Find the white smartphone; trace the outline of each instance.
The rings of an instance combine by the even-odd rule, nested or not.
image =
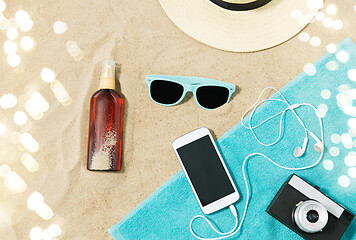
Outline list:
[[[239,194],[214,141],[208,129],[203,127],[182,136],[175,140],[172,144],[176,155],[188,180],[198,202],[202,210],[205,214],[213,213],[234,203],[239,199]]]

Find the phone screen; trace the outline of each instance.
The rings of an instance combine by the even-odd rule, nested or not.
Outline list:
[[[213,144],[209,136],[207,135],[177,149],[177,151],[193,185],[202,205],[205,206],[235,192],[235,191],[217,153]]]

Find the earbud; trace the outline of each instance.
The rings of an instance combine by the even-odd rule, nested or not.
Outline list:
[[[310,134],[314,139],[317,143],[314,146],[315,152],[316,150],[319,154],[320,153],[324,151],[324,146],[322,142],[320,140],[314,133],[310,132],[309,132]]]
[[[295,148],[294,152],[294,156],[297,157],[301,157],[304,153],[305,152],[308,141],[308,138],[306,137],[305,136],[302,148],[299,147]]]
[[[317,151],[319,153],[323,152],[324,148],[322,143],[320,142],[321,143],[316,143],[314,146],[315,151]]]
[[[316,144],[314,146],[314,150],[318,152],[318,153],[322,153],[324,150],[324,146],[323,144],[317,136],[313,133],[309,131],[309,133],[316,142]],[[299,147],[295,148],[294,152],[294,156],[297,157],[302,157],[305,152],[308,141],[308,140],[307,136],[304,140],[302,148]]]

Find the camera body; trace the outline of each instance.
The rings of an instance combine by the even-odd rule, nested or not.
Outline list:
[[[271,215],[305,239],[312,240],[336,240],[340,239],[350,224],[354,217],[355,216],[342,206],[338,204],[319,191],[319,187],[313,187],[297,175],[293,174],[284,184],[279,191],[267,209],[267,212]]]

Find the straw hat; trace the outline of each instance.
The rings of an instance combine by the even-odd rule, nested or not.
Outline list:
[[[323,5],[323,0],[223,0],[160,0],[160,4],[168,16],[180,29],[193,38],[210,46],[227,51],[240,52],[251,52],[273,47],[286,41],[294,36],[299,32],[312,20],[314,16]]]

